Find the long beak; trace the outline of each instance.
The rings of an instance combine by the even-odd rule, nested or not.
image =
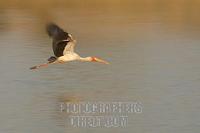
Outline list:
[[[100,59],[96,57],[95,56],[95,61],[98,62],[105,64],[110,64],[110,63],[104,60]]]

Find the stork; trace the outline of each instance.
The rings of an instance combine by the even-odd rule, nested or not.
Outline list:
[[[49,23],[46,27],[47,32],[50,37],[51,37],[53,41],[52,45],[53,51],[55,56],[52,56],[49,58],[47,63],[42,64],[31,67],[30,69],[37,69],[42,67],[46,67],[50,64],[61,64],[66,62],[75,61],[93,62],[97,62],[105,64],[109,64],[108,62],[101,59],[93,56],[84,57],[78,56],[80,55],[75,52],[74,53],[74,48],[76,44],[76,40],[72,37],[72,35],[66,32],[57,25],[53,23]]]

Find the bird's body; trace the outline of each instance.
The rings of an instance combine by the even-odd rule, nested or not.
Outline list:
[[[68,61],[73,61],[78,60],[76,61],[94,62],[98,62],[106,64],[108,64],[109,63],[105,61],[96,57],[82,57],[78,55],[78,54],[74,52],[74,48],[76,44],[76,40],[73,39],[72,35],[68,33],[63,30],[58,26],[55,24],[51,23],[47,25],[47,32],[49,36],[53,39],[53,43],[52,45],[53,51],[55,56],[51,56],[48,60],[48,63],[47,63],[32,67],[29,69],[36,69],[42,67],[47,66],[50,64],[61,63],[70,62]]]
[[[61,62],[65,62],[72,61],[80,59],[80,57],[77,53],[69,51],[67,51],[64,56],[57,57],[59,58],[57,60]]]

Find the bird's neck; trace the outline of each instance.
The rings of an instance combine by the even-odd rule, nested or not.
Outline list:
[[[80,57],[80,61],[91,62],[92,61],[92,57]]]

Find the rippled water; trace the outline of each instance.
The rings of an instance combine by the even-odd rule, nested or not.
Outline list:
[[[98,133],[103,132],[136,132],[140,133],[146,132],[151,133],[160,132],[164,133],[173,132],[179,133],[198,132],[200,129],[200,119],[199,114],[200,106],[199,102],[200,98],[199,88],[200,84],[200,71],[199,67],[200,47],[199,32],[200,34],[199,2],[194,0],[183,1],[179,0],[174,1],[148,0],[136,1],[101,1],[67,2],[63,0],[56,1],[47,1],[43,0],[39,2],[15,1],[8,0],[7,2],[0,2],[0,39],[1,43],[0,48],[1,73],[0,84],[0,132],[5,133],[36,133],[94,132]],[[67,101],[138,101],[142,103],[143,107],[143,113],[129,116],[129,125],[125,128],[73,128],[66,124],[66,117],[59,111],[59,103]],[[74,36],[78,42],[76,50],[81,56],[97,56],[107,60],[112,64],[106,65],[94,63],[89,63],[73,62],[61,65],[53,65],[48,68],[42,69],[35,71],[30,71],[28,67],[45,62],[47,58],[53,54],[51,47],[51,41],[44,31],[45,24],[50,21],[54,21]]]

